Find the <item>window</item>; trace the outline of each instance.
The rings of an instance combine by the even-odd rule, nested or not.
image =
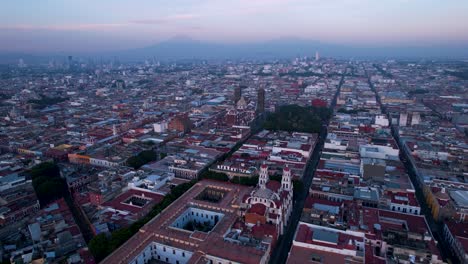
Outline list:
[[[164,247],[163,246],[163,251],[166,252],[166,248]]]
[[[173,253],[175,256],[176,252],[173,248]]]

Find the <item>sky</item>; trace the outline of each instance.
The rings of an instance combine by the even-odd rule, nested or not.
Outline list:
[[[463,45],[468,44],[468,0],[163,0],[16,0],[12,1],[4,0],[0,5],[0,51],[15,52],[89,52],[111,50],[121,50],[148,46],[178,36],[183,36],[202,41],[224,43],[248,43],[290,38],[314,40],[326,43],[367,46],[412,46]]]

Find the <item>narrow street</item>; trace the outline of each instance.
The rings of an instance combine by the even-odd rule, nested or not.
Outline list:
[[[444,260],[450,259],[452,263],[459,263],[451,255],[450,250],[445,246],[449,244],[444,240],[443,235],[443,229],[442,224],[437,222],[433,217],[431,209],[428,205],[424,196],[422,188],[417,179],[417,175],[413,168],[410,157],[408,155],[400,138],[399,139],[398,127],[395,125],[391,125],[391,133],[400,150],[400,159],[404,165],[406,171],[410,177],[410,179],[416,191],[416,197],[418,201],[421,208],[421,211],[424,215],[433,235],[437,242],[438,247]],[[381,108],[382,112],[388,116],[385,107],[381,105],[381,100],[371,81],[369,75],[368,77],[369,86],[375,94],[377,102]],[[375,66],[381,73],[385,75],[389,75],[382,69]]]
[[[269,263],[275,264],[278,263],[286,263],[289,251],[293,241],[296,228],[300,220],[305,202],[312,182],[313,176],[317,167],[327,134],[328,120],[327,124],[323,124],[316,146],[310,159],[306,167],[303,177],[303,191],[299,194],[294,202],[293,209],[288,225],[285,229],[285,233],[280,237],[274,250],[271,255]],[[334,109],[342,85],[344,81],[345,72],[343,74],[336,93],[332,102],[330,108]]]

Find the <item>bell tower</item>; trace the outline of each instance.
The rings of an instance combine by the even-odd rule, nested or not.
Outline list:
[[[268,166],[266,164],[262,164],[260,170],[259,180],[258,185],[259,183],[260,188],[266,188],[266,183],[267,183],[269,179],[268,170]]]
[[[291,191],[291,173],[290,168],[286,165],[283,170],[282,180],[281,182],[281,186],[282,190],[289,191]]]

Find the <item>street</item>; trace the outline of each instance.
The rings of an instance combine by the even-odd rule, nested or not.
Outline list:
[[[279,263],[286,263],[287,257],[293,241],[295,232],[301,217],[306,198],[307,198],[314,174],[317,167],[327,134],[328,119],[327,123],[322,125],[321,131],[319,135],[317,144],[309,161],[305,170],[303,179],[304,189],[297,197],[293,205],[293,210],[288,224],[283,235],[279,239],[275,248],[270,258],[270,263],[274,264]],[[344,81],[344,73],[332,102],[329,108],[334,109],[339,92]]]

